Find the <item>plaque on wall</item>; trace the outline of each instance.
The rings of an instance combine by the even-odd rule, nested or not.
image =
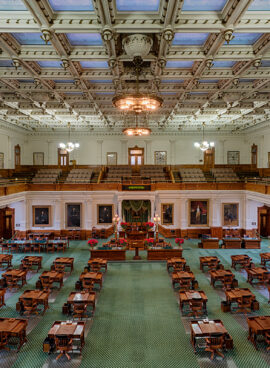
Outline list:
[[[106,204],[104,205],[97,205],[97,220],[98,224],[102,224],[106,225],[108,224],[112,224],[113,210],[113,205],[111,204]]]
[[[66,204],[66,227],[69,228],[80,228],[81,226],[81,203],[68,203],[70,204]]]
[[[239,221],[238,216],[239,210],[238,212],[239,204],[237,203],[223,203],[223,226],[239,226]]]
[[[166,204],[168,203],[164,203],[162,204],[161,205],[162,221],[162,225],[173,225],[173,224],[174,218],[173,220],[174,214],[174,206],[172,203]]]
[[[190,200],[189,203],[189,226],[208,226],[208,217],[209,201],[207,200]]]
[[[32,220],[33,226],[40,227],[45,226],[50,227],[51,225],[51,206],[43,206],[39,205],[41,206],[32,206]]]
[[[240,163],[240,151],[227,151],[227,164],[232,165],[239,165]]]

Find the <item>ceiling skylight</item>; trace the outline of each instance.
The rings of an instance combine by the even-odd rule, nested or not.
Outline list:
[[[200,46],[204,44],[208,37],[209,33],[176,33],[173,41],[173,45],[200,45]]]
[[[94,10],[93,5],[91,0],[49,0],[49,2],[51,6],[54,11],[92,11]]]
[[[152,11],[157,12],[159,9],[160,0],[116,0],[116,6],[118,11]]]
[[[98,33],[66,33],[66,35],[69,41],[72,46],[97,46],[102,45],[102,39],[100,34]]]
[[[184,3],[182,9],[184,11],[221,11],[224,7],[227,1],[228,0],[184,0]]]

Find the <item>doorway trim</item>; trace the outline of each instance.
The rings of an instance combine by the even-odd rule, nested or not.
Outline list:
[[[134,156],[138,157],[140,156],[142,157],[141,164],[139,165],[131,165],[134,166],[143,166],[144,164],[144,148],[142,147],[138,147],[136,144],[136,146],[128,148],[128,162],[130,166],[131,164],[131,157]],[[133,153],[131,152],[134,151]]]

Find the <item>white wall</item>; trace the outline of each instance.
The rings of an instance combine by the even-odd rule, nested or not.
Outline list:
[[[151,201],[152,217],[154,216],[154,207],[158,213],[161,214],[161,203],[174,203],[174,224],[168,227],[185,229],[192,228],[188,226],[189,199],[209,199],[209,227],[214,227],[223,226],[222,203],[239,203],[239,228],[248,229],[257,228],[257,208],[266,205],[270,206],[270,196],[258,193],[238,190],[240,191],[166,191],[148,192],[140,193],[107,191],[89,192],[26,192],[0,198],[0,207],[8,205],[15,209],[15,220],[16,230],[24,231],[33,228],[32,223],[32,206],[37,205],[51,206],[52,218],[52,222],[51,227],[43,228],[34,227],[38,229],[48,230],[52,229],[59,230],[66,228],[65,208],[67,203],[82,203],[82,229],[90,229],[94,226],[101,227],[105,225],[97,225],[97,204],[114,204],[114,214],[118,209],[118,213],[121,217],[121,202],[125,199],[148,199]]]

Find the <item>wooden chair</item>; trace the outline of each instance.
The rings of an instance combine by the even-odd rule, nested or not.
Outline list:
[[[192,279],[190,278],[180,278],[179,282],[180,286],[180,291],[186,291],[191,289],[192,285]]]
[[[102,239],[106,239],[107,238],[106,235],[106,229],[102,228],[100,231],[100,238]]]
[[[17,278],[11,275],[8,275],[5,277],[7,286],[9,289],[18,288],[19,288],[19,286],[17,282],[18,281]]]
[[[6,289],[4,288],[0,288],[0,307],[7,305],[5,303],[5,295]]]
[[[7,347],[8,343],[8,334],[6,332],[2,332],[1,330],[0,335],[0,350],[5,350],[9,351],[10,349]]]
[[[83,289],[88,291],[92,291],[94,287],[94,281],[92,279],[88,278],[83,278],[83,282],[82,283]]]
[[[267,344],[267,351],[269,351],[270,349],[270,332],[265,332],[264,336],[266,344]]]
[[[205,351],[211,352],[211,356],[210,359],[213,360],[214,358],[215,353],[223,358],[224,358],[224,355],[219,351],[223,349],[224,342],[224,338],[223,334],[219,333],[215,333],[217,334],[213,334],[209,337],[205,339],[206,343],[206,346]]]
[[[180,262],[175,262],[173,265],[173,271],[179,272],[177,271],[183,271],[185,268],[185,264]]]
[[[71,359],[70,355],[67,353],[72,350],[72,338],[67,337],[69,336],[56,335],[55,338],[56,349],[60,351],[60,353],[56,358],[57,361],[61,356],[65,355],[69,361]]]
[[[73,306],[73,318],[79,318],[80,320],[84,317],[87,317],[86,312],[87,308],[87,304],[79,302],[75,302]]]
[[[11,243],[10,246],[10,252],[12,253],[15,252],[13,253],[18,253],[19,249],[19,248],[18,244],[15,243]]]
[[[91,271],[94,272],[100,272],[101,268],[101,266],[99,262],[92,262],[92,264],[90,266]]]
[[[65,250],[65,244],[63,243],[57,243],[57,251],[61,251],[62,250],[64,254]]]
[[[52,287],[53,283],[53,282],[49,276],[41,276],[40,279],[42,287],[43,290],[47,290],[50,291]]]
[[[23,299],[22,300],[23,308],[24,312],[22,313],[25,313],[29,315],[33,313],[38,314],[37,307],[37,302],[35,301],[31,298],[25,298]]]
[[[203,303],[203,299],[192,299],[189,301],[189,305],[190,311],[189,315],[198,318],[204,315]]]
[[[239,313],[243,313],[242,312],[245,314],[249,311],[251,314],[252,302],[252,296],[242,296],[244,297],[240,298],[237,300],[238,306],[237,312]]]
[[[33,252],[37,252],[40,253],[40,243],[34,243],[33,246]]]
[[[76,230],[78,231],[74,231],[74,235],[73,236],[74,240],[80,240],[81,239],[80,232],[81,231]]]
[[[64,273],[65,269],[65,265],[63,264],[55,263],[53,268],[55,268],[53,269],[57,272],[61,272]]]
[[[6,252],[9,253],[9,245],[5,243],[1,243],[2,253]]]
[[[47,251],[47,253],[52,252],[54,253],[55,251],[55,245],[52,243],[48,243],[46,247]]]
[[[27,241],[24,245],[23,251],[26,252],[27,252],[31,253],[32,249],[32,247],[31,243],[27,243]]]
[[[224,277],[223,286],[225,290],[229,290],[232,289],[232,285],[234,276],[232,275],[228,275]]]

